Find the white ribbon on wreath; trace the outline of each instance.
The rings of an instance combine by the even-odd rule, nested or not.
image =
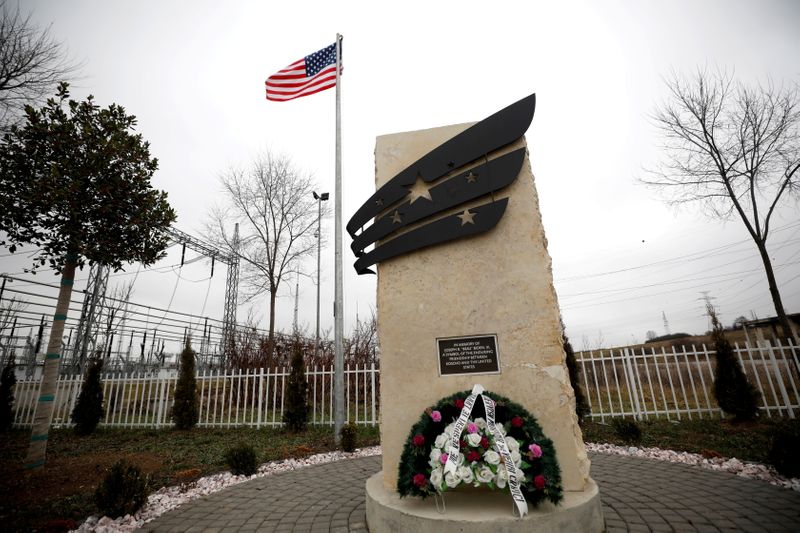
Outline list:
[[[487,428],[494,438],[496,451],[502,456],[508,478],[508,485],[516,507],[521,518],[528,513],[528,506],[520,487],[523,474],[516,467],[504,437],[495,421],[495,402],[483,393],[485,389],[479,384],[475,384],[471,393],[465,400],[459,417],[455,423],[447,450],[448,457],[444,466],[444,472],[456,474],[460,452],[460,437],[466,425],[478,396],[482,397],[486,414]]]

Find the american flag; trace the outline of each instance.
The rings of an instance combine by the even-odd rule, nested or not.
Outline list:
[[[336,45],[335,43],[295,62],[266,79],[266,99],[277,101],[285,101],[313,94],[336,86]]]

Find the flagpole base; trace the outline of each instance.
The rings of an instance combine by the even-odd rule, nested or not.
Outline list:
[[[366,514],[368,530],[372,533],[411,531],[418,533],[447,533],[451,532],[468,533],[484,533],[489,530],[495,533],[509,533],[521,531],[552,532],[578,531],[589,533],[601,532],[605,530],[598,487],[590,478],[584,491],[564,491],[564,500],[557,506],[547,502],[529,508],[528,514],[523,518],[516,516],[513,501],[508,493],[496,491],[486,492],[464,492],[454,491],[445,493],[446,510],[438,509],[433,497],[426,500],[413,497],[400,498],[398,492],[384,488],[383,472],[378,472],[366,481]]]

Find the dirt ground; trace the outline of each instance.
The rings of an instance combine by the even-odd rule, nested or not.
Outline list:
[[[45,467],[36,471],[25,470],[20,459],[24,454],[25,439],[4,440],[0,441],[5,449],[0,456],[0,531],[33,531],[60,532],[76,527],[86,518],[84,509],[91,504],[95,488],[102,480],[107,470],[120,458],[137,465],[147,475],[163,470],[163,458],[152,452],[110,454],[103,452],[74,455],[63,455],[51,454]]]

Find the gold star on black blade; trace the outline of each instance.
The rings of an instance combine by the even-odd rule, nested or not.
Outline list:
[[[475,213],[471,213],[469,209],[465,209],[461,214],[457,215],[462,221],[461,225],[463,226],[467,224],[475,224],[474,219]]]
[[[474,183],[476,180],[478,175],[470,171],[465,177],[468,184],[469,183]]]
[[[392,216],[392,223],[394,224],[398,224],[402,223],[401,215],[398,210],[395,210],[395,211]]]

